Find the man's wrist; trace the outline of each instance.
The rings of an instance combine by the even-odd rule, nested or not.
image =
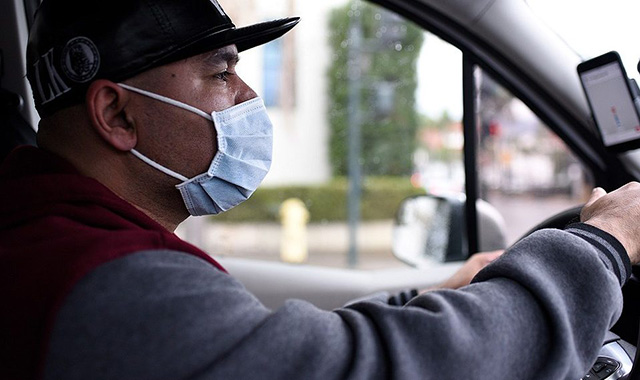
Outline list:
[[[601,259],[616,275],[619,279],[621,284],[624,284],[629,278],[631,274],[631,262],[624,246],[615,236],[604,230],[590,224],[584,223],[574,223],[566,227],[565,231],[583,239],[592,245],[598,250]]]

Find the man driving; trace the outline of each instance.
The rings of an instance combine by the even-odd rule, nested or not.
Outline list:
[[[298,23],[298,18],[276,20],[237,29],[216,0],[116,0],[112,1],[44,0],[37,12],[27,48],[27,72],[39,114],[38,147],[18,147],[0,167],[0,294],[5,302],[0,335],[0,378],[91,379],[421,379],[425,378],[476,379],[580,378],[595,360],[605,334],[621,313],[621,286],[630,277],[631,265],[639,262],[640,184],[633,183],[609,194],[596,188],[578,223],[561,230],[543,230],[529,236],[481,271],[470,285],[456,290],[444,289],[416,295],[402,305],[385,297],[358,301],[332,311],[319,310],[305,301],[291,300],[278,310],[268,310],[208,254],[178,238],[172,231],[190,215],[214,215],[228,210],[250,197],[271,167],[272,127],[262,100],[237,74],[238,53],[282,36]]]

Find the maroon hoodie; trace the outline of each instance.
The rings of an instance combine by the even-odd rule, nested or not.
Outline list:
[[[183,241],[97,181],[79,174],[75,168],[61,158],[34,147],[19,147],[5,160],[0,169],[0,297],[4,306],[0,316],[0,379],[25,379],[38,377],[41,373],[49,336],[57,313],[66,296],[80,279],[97,267],[112,260],[140,251],[162,249],[181,251],[197,256],[224,271],[220,265],[201,250]]]

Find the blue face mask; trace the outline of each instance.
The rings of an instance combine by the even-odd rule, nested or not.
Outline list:
[[[124,84],[120,83],[121,87],[195,113],[213,122],[217,135],[218,151],[214,157],[207,172],[190,179],[171,170],[153,161],[134,149],[130,151],[141,160],[166,174],[182,181],[176,187],[180,192],[189,213],[194,216],[213,215],[229,210],[249,198],[263,180],[270,168],[272,157],[272,126],[261,98],[255,98],[220,112],[207,113],[201,110],[178,101]]]

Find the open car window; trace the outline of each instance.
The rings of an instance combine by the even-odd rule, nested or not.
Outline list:
[[[214,255],[372,270],[405,265],[392,256],[393,223],[400,201],[415,194],[465,195],[462,70],[463,52],[416,24],[384,8],[361,1],[334,0],[323,2],[265,2],[221,1],[232,17],[243,24],[294,13],[302,16],[306,26],[277,41],[246,53],[237,70],[264,99],[275,126],[273,167],[263,186],[245,203],[227,213],[215,217],[191,219],[181,227],[181,234]],[[505,240],[509,244],[547,217],[583,202],[593,184],[589,172],[559,139],[522,103],[486,72],[476,69],[479,108],[477,134],[479,147],[477,154],[480,197],[495,208],[503,220]]]

